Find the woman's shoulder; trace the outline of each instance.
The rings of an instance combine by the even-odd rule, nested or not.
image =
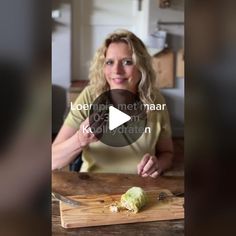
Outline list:
[[[92,93],[93,90],[91,85],[87,85],[82,91],[81,94],[92,96],[93,96],[93,91]]]
[[[77,98],[75,102],[76,103],[86,103],[84,102],[90,103],[94,101],[95,99],[95,93],[94,95],[92,87],[91,85],[87,85],[80,93]]]

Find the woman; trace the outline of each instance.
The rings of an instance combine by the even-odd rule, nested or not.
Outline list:
[[[82,127],[89,127],[89,110],[71,110],[52,146],[52,169],[62,168],[72,162],[78,154],[82,151],[83,164],[80,171],[104,172],[137,173],[143,177],[149,176],[155,178],[172,166],[173,149],[169,119],[167,111],[149,111],[147,115],[147,123],[151,128],[151,133],[143,133],[141,137],[135,142],[125,147],[110,147],[100,142],[93,133],[83,132]],[[140,100],[146,104],[164,103],[164,100],[158,90],[153,87],[155,76],[152,68],[151,59],[143,42],[131,32],[124,30],[120,30],[114,32],[106,38],[102,46],[96,53],[91,65],[89,77],[90,81],[90,85],[84,89],[75,102],[75,104],[91,104],[101,94],[106,91],[116,89],[127,90],[139,96]]]

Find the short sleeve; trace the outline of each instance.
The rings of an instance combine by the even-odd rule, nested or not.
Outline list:
[[[160,119],[161,125],[161,130],[159,138],[167,138],[172,136],[171,126],[170,121],[169,113],[168,110],[167,105],[165,105],[165,110],[164,108],[161,112],[161,121]],[[158,97],[158,103],[161,104],[166,104],[166,103],[164,98],[159,92]]]
[[[88,105],[92,104],[93,100],[93,97],[91,93],[91,89],[90,86],[88,86],[82,91],[73,104],[71,102],[70,106],[70,110],[64,122],[64,124],[76,129],[79,129],[80,125],[89,115],[89,109],[82,109],[82,107],[84,107],[88,108]]]

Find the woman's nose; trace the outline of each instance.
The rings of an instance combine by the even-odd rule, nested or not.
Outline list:
[[[113,68],[113,73],[120,74],[124,73],[124,70],[122,62],[117,61],[119,62],[114,63]]]

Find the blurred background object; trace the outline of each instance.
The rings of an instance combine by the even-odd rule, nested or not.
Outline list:
[[[159,0],[159,7],[162,8],[167,8],[171,6],[171,0]]]
[[[51,132],[51,88],[50,81],[51,71],[50,66],[51,36],[50,3],[43,1],[26,0],[8,1],[3,0],[0,6],[0,29],[1,33],[0,42],[0,71],[1,75],[0,86],[1,90],[0,97],[1,112],[0,133],[0,185],[1,189],[0,200],[0,235],[50,235],[50,223],[49,219],[50,207],[50,176],[51,164],[50,160]]]
[[[236,57],[236,33],[235,29],[236,17],[235,11],[236,7],[235,1],[192,1],[186,1],[186,19],[185,59],[186,65],[185,70],[187,79],[186,84],[186,102],[185,115],[186,119],[185,142],[185,166],[186,178],[185,180],[187,192],[186,199],[186,229],[185,231],[187,235],[235,235],[234,214],[236,209],[234,184],[235,162],[235,157],[236,111],[234,107],[236,80],[236,69],[235,65]]]

